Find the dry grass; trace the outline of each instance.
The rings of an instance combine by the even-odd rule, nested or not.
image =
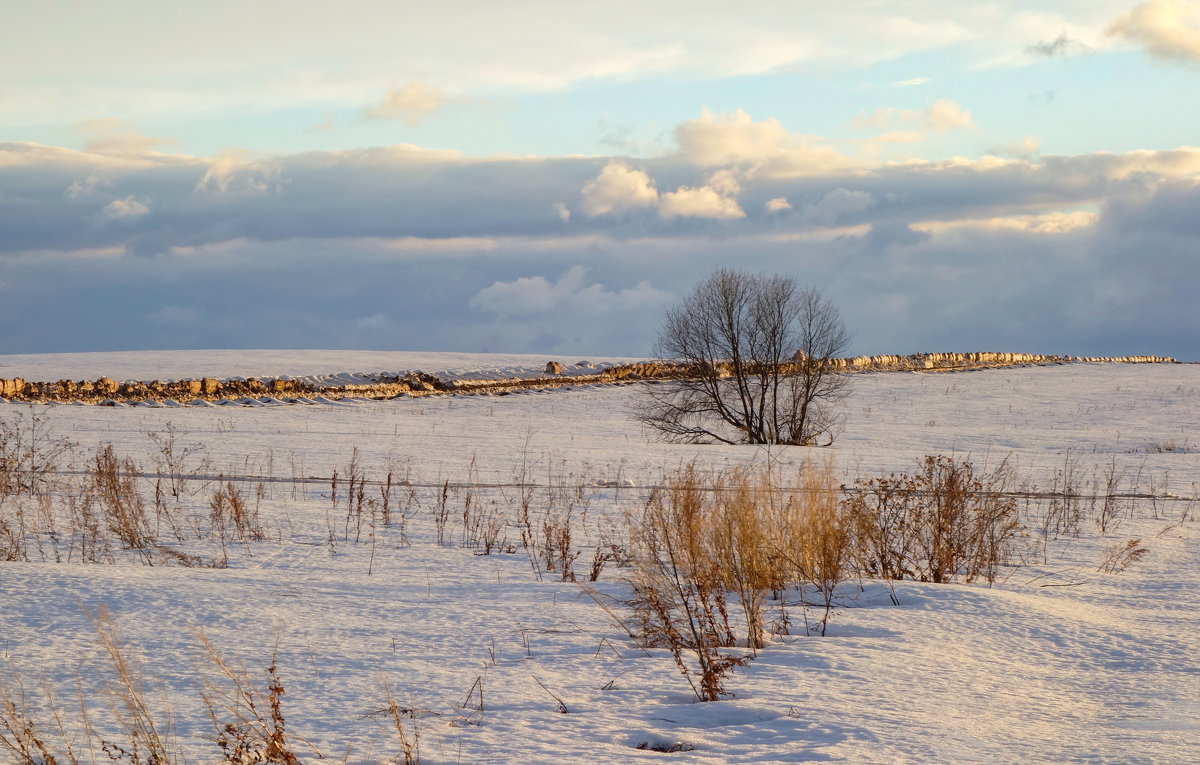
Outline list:
[[[263,484],[259,483],[255,493],[253,506],[243,491],[231,481],[224,481],[219,483],[209,502],[211,527],[214,535],[224,543],[235,540],[244,543],[265,540],[267,532],[260,519],[259,511],[264,492]]]
[[[397,701],[391,687],[385,685],[384,690],[389,718],[396,733],[400,751],[399,756],[392,761],[398,765],[402,756],[404,765],[420,765],[420,730],[416,721],[416,710],[411,706],[402,708]]]
[[[111,663],[115,682],[109,689],[108,694],[111,709],[118,724],[118,741],[90,730],[92,737],[99,742],[100,749],[112,760],[137,765],[175,765],[180,762],[172,743],[172,723],[169,709],[164,713],[156,712],[149,703],[144,680],[138,667],[123,651],[117,630],[105,608],[101,607],[93,617],[93,623]]]
[[[733,643],[726,594],[717,559],[708,544],[716,527],[713,498],[692,465],[674,476],[669,488],[653,491],[636,528],[632,530],[635,564],[631,577],[643,634],[648,644],[663,644],[670,649],[678,667],[699,701],[715,701],[725,695],[724,678],[734,667],[743,665],[747,659],[720,651]]]
[[[0,749],[21,765],[80,765],[85,762],[95,765],[98,753],[109,761],[134,765],[179,765],[180,759],[173,742],[172,717],[169,708],[163,711],[150,703],[144,680],[137,665],[124,650],[116,626],[102,606],[95,614],[89,614],[108,660],[109,676],[99,703],[108,707],[103,730],[88,708],[88,701],[81,687],[77,719],[69,724],[67,711],[47,684],[41,684],[41,699],[39,703],[28,695],[20,674],[13,670],[0,683]]]
[[[274,651],[266,671],[268,683],[265,690],[251,680],[245,668],[229,664],[201,631],[198,637],[210,663],[217,671],[218,681],[209,683],[204,693],[204,700],[217,733],[216,743],[222,752],[223,762],[240,765],[244,763],[274,763],[278,765],[299,765],[300,761],[294,750],[294,736],[288,733],[282,709],[282,700],[285,690],[278,673]]]
[[[94,456],[92,478],[95,496],[108,529],[125,548],[144,552],[158,541],[137,485],[137,468],[131,459],[119,459],[111,444],[105,444]]]
[[[1102,555],[1101,562],[1096,570],[1107,573],[1119,573],[1143,558],[1150,550],[1142,545],[1140,538],[1133,538],[1122,544],[1113,546],[1105,549]]]
[[[632,530],[634,605],[643,634],[648,643],[667,645],[699,700],[715,700],[724,694],[723,676],[748,658],[720,650],[741,644],[754,656],[765,644],[765,607],[769,595],[794,587],[812,586],[821,594],[825,609],[822,631],[833,603],[834,592],[847,570],[849,532],[840,512],[832,468],[807,465],[798,472],[796,485],[785,488],[774,469],[736,470],[717,476],[709,485],[692,465],[669,477],[666,488],[654,492]],[[738,618],[731,617],[731,607],[741,612]],[[734,637],[738,630],[745,636],[741,642]]]
[[[0,682],[0,751],[5,752],[19,765],[77,765],[81,762],[72,743],[75,737],[67,730],[59,703],[48,686],[41,686],[45,710],[36,709],[27,695],[23,679],[12,669],[6,682]],[[48,716],[52,726],[46,730],[39,721]],[[90,759],[94,761],[94,751]]]

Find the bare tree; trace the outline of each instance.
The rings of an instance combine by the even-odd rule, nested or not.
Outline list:
[[[801,288],[790,278],[719,269],[698,285],[682,302],[667,312],[655,352],[661,359],[684,363],[688,369],[683,379],[648,387],[647,397],[637,411],[638,418],[671,440],[694,442],[710,440],[733,443],[813,445],[832,442],[839,419],[834,406],[848,394],[848,377],[832,361],[844,353],[851,339],[836,307],[815,288]]]

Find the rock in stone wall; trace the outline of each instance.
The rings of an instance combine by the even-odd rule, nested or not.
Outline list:
[[[21,395],[24,391],[27,383],[21,378],[14,378],[12,379],[0,379],[0,397],[11,398]]]

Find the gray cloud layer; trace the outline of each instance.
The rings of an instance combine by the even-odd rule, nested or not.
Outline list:
[[[716,265],[786,272],[826,289],[858,331],[857,352],[996,349],[1081,353],[1162,353],[1200,359],[1200,319],[1191,292],[1200,281],[1200,150],[1047,157],[1039,161],[985,160],[861,167],[824,153],[819,173],[796,168],[797,147],[758,143],[753,154],[726,151],[723,167],[681,153],[647,160],[601,158],[472,158],[409,147],[257,158],[229,154],[207,159],[165,154],[79,152],[27,143],[0,143],[0,352],[169,347],[339,347],[645,354],[652,344],[663,306]],[[610,169],[609,179],[642,173],[647,183],[605,185],[613,204],[590,205],[585,190]],[[687,188],[687,203],[663,214],[663,201]],[[623,192],[644,203],[620,203]]]

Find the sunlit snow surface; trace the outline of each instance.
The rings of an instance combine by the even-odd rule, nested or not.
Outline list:
[[[203,443],[214,473],[269,478],[263,510],[273,540],[233,550],[226,569],[30,563],[0,563],[0,636],[5,660],[29,678],[45,678],[71,699],[77,673],[93,685],[105,671],[87,611],[106,603],[144,674],[153,701],[170,700],[187,762],[213,762],[212,726],[199,699],[199,680],[209,676],[193,633],[202,626],[215,645],[260,678],[277,642],[287,724],[334,761],[383,762],[399,750],[380,718],[383,682],[419,710],[422,762],[1168,762],[1195,761],[1200,745],[1200,522],[1177,522],[1187,501],[1144,501],[1104,538],[1089,521],[1080,537],[1050,543],[1047,562],[1031,551],[1029,566],[1007,570],[997,587],[896,583],[894,606],[886,586],[849,587],[825,637],[807,636],[797,609],[791,635],[779,638],[727,684],[735,699],[697,705],[666,651],[642,651],[572,584],[536,579],[524,553],[478,556],[459,546],[437,546],[430,516],[444,485],[514,483],[521,477],[539,483],[592,485],[581,527],[594,542],[607,520],[640,503],[648,486],[687,460],[716,468],[768,458],[758,447],[671,446],[654,440],[629,416],[638,385],[508,395],[285,406],[176,408],[54,406],[42,410],[54,431],[90,449],[105,441],[153,471],[154,445],[146,434],[171,422],[191,442]],[[864,374],[856,377],[844,431],[832,449],[779,449],[768,456],[788,462],[833,458],[846,481],[912,467],[923,454],[953,454],[990,468],[1007,459],[1017,474],[1043,486],[1071,454],[1090,478],[1115,464],[1141,490],[1189,498],[1200,483],[1200,365],[1073,365],[945,374]],[[208,354],[0,357],[0,376],[31,379],[310,375],[407,370],[538,370],[549,358],[253,352],[214,359]],[[375,544],[343,540],[344,513],[331,512],[329,476],[346,465],[356,446],[370,478],[382,478],[388,464],[415,483],[409,546],[400,546],[397,529],[380,529]],[[1150,552],[1119,575],[1096,572],[1104,549],[1135,536]],[[459,512],[466,494],[509,510],[517,490],[459,487],[449,498]],[[625,595],[621,569],[608,567],[598,586],[605,593]],[[640,743],[688,743],[691,752],[664,754],[634,749]],[[484,688],[484,712],[461,708],[477,678]],[[193,512],[204,513],[213,487],[196,483]],[[26,405],[4,405],[0,417],[30,416]],[[452,518],[446,541],[457,545],[461,524]],[[537,680],[564,700],[567,715]]]
[[[0,355],[0,378],[20,377],[30,381],[92,380],[105,376],[118,381],[180,380],[204,377],[227,378],[291,378],[333,383],[362,381],[373,375],[420,371],[446,378],[495,379],[541,375],[548,361],[557,360],[563,365],[565,374],[594,372],[594,366],[633,360],[607,357],[580,359],[524,354],[447,353],[307,350],[218,350],[214,351],[144,351],[121,353],[106,352],[63,354]]]

